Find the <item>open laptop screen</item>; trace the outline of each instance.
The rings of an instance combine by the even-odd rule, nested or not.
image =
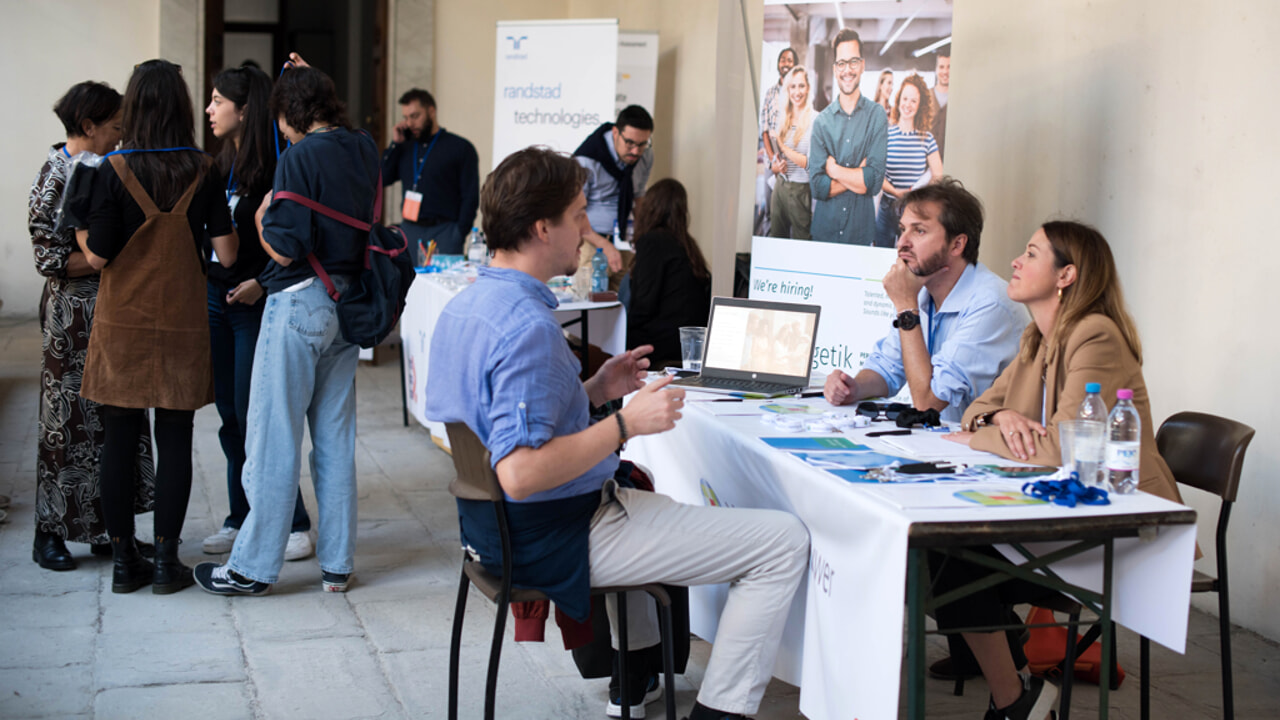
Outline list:
[[[781,303],[715,298],[708,326],[703,371],[726,371],[808,378],[818,316],[818,307]]]

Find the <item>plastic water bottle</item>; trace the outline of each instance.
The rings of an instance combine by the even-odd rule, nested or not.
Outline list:
[[[1077,444],[1075,462],[1080,481],[1087,486],[1105,486],[1106,477],[1105,470],[1105,437],[1100,434],[1097,438],[1096,448],[1092,441],[1083,445]],[[1097,383],[1087,383],[1085,387],[1086,395],[1078,410],[1077,420],[1095,422],[1102,426],[1108,422],[1108,413],[1105,403],[1101,397],[1101,385]]]
[[[1106,449],[1106,459],[1108,479],[1115,493],[1122,494],[1132,493],[1138,488],[1141,429],[1141,418],[1132,402],[1133,394],[1132,389],[1118,389],[1117,394],[1117,402],[1111,412],[1108,421],[1109,434]]]
[[[608,274],[608,261],[604,256],[602,248],[597,248],[591,262],[592,269],[591,278],[591,293],[602,293],[607,291],[609,279]]]
[[[477,227],[473,227],[467,238],[466,247],[466,257],[469,262],[479,265],[485,264],[487,257],[487,249],[482,232]]]

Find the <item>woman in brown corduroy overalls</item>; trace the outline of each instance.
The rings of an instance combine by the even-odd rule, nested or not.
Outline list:
[[[88,231],[78,238],[90,264],[103,271],[81,390],[83,396],[102,404],[105,434],[101,463],[102,506],[114,556],[113,592],[125,593],[151,583],[156,594],[174,593],[192,584],[191,571],[178,560],[178,545],[191,488],[192,419],[194,411],[213,400],[204,269],[198,240],[207,229],[222,264],[234,263],[237,246],[227,207],[206,155],[193,148],[194,116],[190,97],[178,66],[163,60],[152,60],[136,66],[123,100],[123,154],[112,155],[100,168],[93,189]],[[158,456],[154,524],[156,548],[155,567],[139,555],[134,540],[132,468],[138,453],[139,428],[146,423],[146,408],[155,408],[155,438]]]

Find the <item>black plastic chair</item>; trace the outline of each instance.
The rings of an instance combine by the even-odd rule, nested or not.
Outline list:
[[[484,720],[494,719],[497,676],[509,604],[515,602],[547,600],[541,591],[511,587],[512,566],[510,536],[505,509],[505,497],[491,464],[489,452],[474,433],[464,423],[448,423],[446,426],[457,476],[450,486],[450,491],[457,499],[493,502],[501,540],[503,573],[501,577],[494,576],[464,551],[450,650],[448,720],[458,720],[458,680],[462,630],[469,587],[473,583],[497,608],[489,659],[485,696]],[[636,586],[592,588],[592,595],[616,594],[617,598],[619,661],[622,719],[629,720],[631,707],[627,681],[627,649],[626,593],[636,591],[648,593],[658,604],[662,637],[666,712],[669,720],[676,720],[674,688],[671,600],[665,588],[658,584]]]
[[[1231,508],[1235,502],[1246,451],[1255,434],[1253,427],[1228,419],[1203,413],[1183,412],[1169,417],[1161,426],[1156,436],[1157,447],[1177,482],[1217,495],[1222,499],[1215,538],[1217,569],[1217,579],[1195,570],[1190,592],[1218,592],[1224,719],[1233,720],[1234,714],[1228,581],[1227,530]],[[1140,716],[1145,720],[1149,717],[1149,640],[1144,636],[1140,640],[1141,683]]]

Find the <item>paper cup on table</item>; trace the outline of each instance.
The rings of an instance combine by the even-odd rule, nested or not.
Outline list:
[[[1102,469],[1104,465],[1106,424],[1101,422],[1088,420],[1066,420],[1058,424],[1062,463],[1063,467],[1074,470],[1082,483],[1087,486],[1099,486],[1102,482]]]
[[[706,327],[679,327],[682,357],[682,365],[683,369],[697,372],[701,371],[706,331]]]

